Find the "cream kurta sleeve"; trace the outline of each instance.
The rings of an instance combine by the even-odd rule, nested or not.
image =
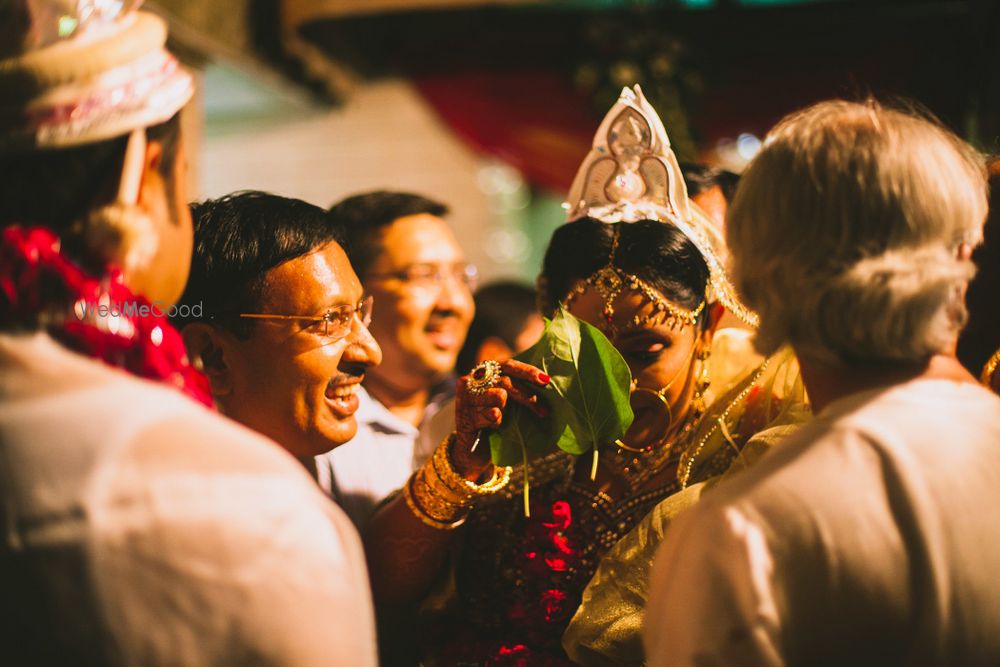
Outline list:
[[[137,442],[97,474],[89,503],[93,519],[92,556],[98,596],[109,625],[116,634],[124,663],[137,665],[376,665],[374,623],[363,552],[357,534],[347,517],[325,498],[299,464],[269,443],[252,442],[256,435],[238,432],[210,415],[180,423],[161,424],[142,433]],[[197,455],[197,467],[187,463]]]
[[[781,631],[777,606],[771,585],[773,562],[763,535],[755,525],[735,509],[713,510],[689,512],[675,522],[661,552],[657,556],[649,586],[650,599],[645,618],[644,641],[649,667],[693,666],[704,667],[778,667],[784,664],[778,649]]]

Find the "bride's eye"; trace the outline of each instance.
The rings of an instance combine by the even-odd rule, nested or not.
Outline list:
[[[639,344],[632,346],[625,350],[623,355],[627,360],[631,360],[643,364],[648,364],[657,360],[660,356],[669,346],[661,342],[649,342],[644,344]]]

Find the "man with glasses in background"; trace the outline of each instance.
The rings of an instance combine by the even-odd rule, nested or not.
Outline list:
[[[201,315],[179,322],[190,357],[208,375],[214,400],[224,414],[279,443],[316,476],[316,458],[351,439],[357,429],[358,392],[365,373],[378,364],[382,353],[366,327],[371,318],[372,296],[366,295],[340,244],[340,231],[329,224],[325,210],[305,202],[260,192],[242,192],[191,206],[195,227],[195,249],[189,281],[180,303]]]
[[[417,444],[420,431],[454,393],[453,368],[475,310],[472,296],[477,276],[443,218],[447,213],[447,206],[414,194],[378,191],[351,196],[329,209],[332,226],[345,231],[345,247],[367,293],[373,295],[378,307],[370,329],[383,350],[383,364],[369,370],[359,395],[358,434],[349,444],[317,460],[319,480],[362,530],[380,501],[399,488],[428,455]]]

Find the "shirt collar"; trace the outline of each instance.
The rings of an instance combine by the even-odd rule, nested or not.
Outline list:
[[[362,385],[357,391],[359,399],[359,407],[356,413],[356,418],[359,423],[370,425],[380,431],[395,433],[417,435],[418,431],[413,425],[398,417],[379,401],[372,397]],[[431,417],[438,412],[442,405],[455,396],[454,378],[450,377],[431,388],[429,400],[424,412],[422,423],[424,423]]]

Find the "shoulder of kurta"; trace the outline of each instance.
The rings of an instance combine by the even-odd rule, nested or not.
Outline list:
[[[331,627],[342,627],[355,636],[344,638],[345,648],[360,654],[359,664],[373,664],[374,628],[361,541],[346,516],[321,493],[303,467],[274,443],[205,410],[185,410],[137,432],[134,440],[103,466],[89,502],[92,522],[91,559],[106,618],[133,649],[134,664],[170,664],[179,651],[197,665],[262,655],[285,664],[321,664],[346,657],[323,640]],[[233,633],[243,638],[233,645]]]
[[[145,504],[154,513],[175,511],[189,503],[201,516],[217,515],[233,527],[245,516],[249,528],[259,525],[258,518],[285,513],[316,517],[326,525],[332,520],[338,524],[342,514],[322,493],[304,467],[276,443],[228,419],[192,404],[136,429],[129,442],[119,449],[114,459],[105,462],[94,486],[104,490],[104,498],[120,506],[129,500]]]

